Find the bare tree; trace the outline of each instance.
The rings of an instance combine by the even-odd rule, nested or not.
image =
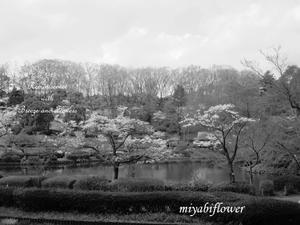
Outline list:
[[[85,90],[87,96],[95,95],[97,91],[97,84],[95,81],[99,68],[100,68],[98,64],[86,62],[82,65],[85,71],[86,78],[86,82],[84,86]]]
[[[257,165],[261,163],[261,153],[270,142],[273,133],[273,129],[269,126],[267,126],[261,122],[258,121],[249,128],[247,132],[245,140],[246,142],[246,146],[250,149],[254,156],[247,162],[249,168],[250,180],[250,184],[253,184],[253,170]]]
[[[300,150],[300,123],[299,118],[288,118],[284,119],[279,120],[281,121],[276,121],[277,128],[276,132],[277,136],[274,142],[275,146],[279,148],[281,150],[285,152],[293,159],[296,164],[298,168],[299,171],[300,169],[300,162],[299,158]]]
[[[272,66],[274,71],[279,75],[278,79],[273,82],[272,87],[278,94],[283,96],[288,102],[291,108],[296,111],[296,115],[300,117],[300,99],[298,96],[300,93],[300,83],[299,79],[300,69],[296,66],[288,66],[287,62],[287,58],[282,56],[281,51],[281,47],[279,46],[271,49],[271,52],[268,53],[261,50],[259,51],[261,55],[263,55],[266,61]],[[267,71],[265,74],[256,62],[250,60],[244,59],[241,63],[246,67],[258,75],[263,79],[265,75],[271,73]]]

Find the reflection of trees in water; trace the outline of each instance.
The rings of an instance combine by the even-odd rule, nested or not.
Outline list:
[[[195,162],[182,162],[178,163],[147,164],[120,164],[115,167],[111,165],[102,165],[85,167],[71,166],[70,165],[66,166],[50,167],[46,168],[42,166],[23,166],[13,170],[5,169],[4,174],[17,175],[59,175],[63,174],[68,175],[92,175],[103,176],[109,179],[113,179],[115,177],[149,178],[154,178],[163,180],[168,182],[183,183],[192,182],[198,180],[216,184],[219,183],[228,181],[228,172],[227,168],[223,169],[215,168],[206,168],[203,164]],[[248,173],[240,169],[236,168],[236,177],[238,181],[249,181]],[[258,175],[257,173],[254,177],[254,185],[258,187],[259,180],[266,179],[266,175]]]
[[[130,177],[134,178],[136,175],[136,165],[132,164],[129,164],[128,169],[128,177]]]
[[[46,175],[47,171],[45,166],[43,165],[31,165],[25,166],[23,165],[21,166],[22,174],[27,175],[34,175],[32,174],[39,175]]]
[[[195,164],[191,163],[168,163],[164,165],[164,167],[166,170],[166,179],[178,182],[185,182],[189,181],[193,171],[194,171],[195,167]]]
[[[192,183],[194,181],[204,181],[205,183],[209,183],[213,184],[220,183],[225,181],[226,183],[227,179],[228,173],[227,169],[209,168],[201,167],[193,171],[193,173],[191,179]]]
[[[208,181],[212,182],[207,178],[207,174],[206,171],[202,168],[200,169],[198,169],[194,171],[193,172],[192,176],[191,181],[205,181],[210,182]]]
[[[119,175],[119,165],[121,164],[117,163],[114,163],[113,168],[114,174],[113,179],[118,179]]]

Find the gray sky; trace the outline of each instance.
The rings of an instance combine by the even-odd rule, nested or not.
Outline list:
[[[300,0],[0,0],[0,63],[32,61],[43,58],[56,58],[80,61],[89,61],[105,63],[114,63],[126,66],[169,66],[174,67],[192,64],[196,64],[206,67],[216,64],[233,66],[237,68],[242,68],[240,61],[243,57],[260,60],[258,50],[280,45],[291,63],[299,63],[300,55]]]

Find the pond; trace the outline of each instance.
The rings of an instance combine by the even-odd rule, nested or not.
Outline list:
[[[196,179],[200,179],[215,184],[223,182],[228,182],[229,178],[228,173],[228,168],[210,167],[200,162],[170,162],[168,163],[144,164],[124,164],[119,166],[119,178],[126,178],[130,177],[135,178],[154,178],[173,183],[187,183]],[[43,174],[52,175],[94,175],[103,176],[113,180],[114,174],[114,169],[112,166],[104,165],[97,165],[91,166],[84,167],[65,166],[58,168],[49,168],[45,170],[41,168],[12,168],[0,169],[0,173],[7,175],[39,175]],[[249,181],[249,174],[244,170],[238,167],[234,170],[236,171],[236,181]],[[254,174],[254,183],[257,187],[260,179],[266,179],[266,175],[262,175]]]

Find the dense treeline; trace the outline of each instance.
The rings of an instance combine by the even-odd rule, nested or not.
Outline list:
[[[69,61],[52,59],[45,59],[26,64],[17,69],[13,70],[6,65],[0,66],[0,97],[7,100],[0,102],[4,107],[18,105],[17,116],[18,125],[14,126],[10,123],[4,124],[1,132],[2,136],[7,134],[10,128],[15,136],[20,133],[33,134],[42,133],[46,135],[54,134],[50,129],[51,122],[60,119],[65,123],[74,122],[80,127],[82,121],[97,130],[102,123],[103,118],[98,116],[90,117],[96,113],[109,117],[105,121],[110,125],[118,126],[119,122],[134,122],[127,120],[113,120],[117,115],[119,106],[125,106],[124,116],[148,122],[157,131],[166,133],[170,140],[173,134],[183,143],[174,145],[181,154],[186,149],[190,148],[199,130],[203,129],[203,119],[209,119],[204,124],[208,125],[210,131],[214,128],[219,138],[220,127],[215,127],[217,121],[221,127],[228,123],[228,127],[222,127],[223,133],[223,149],[228,153],[233,152],[232,158],[228,157],[231,167],[239,148],[250,150],[249,166],[251,170],[265,159],[277,165],[281,164],[285,167],[290,164],[290,160],[286,163],[286,158],[293,159],[299,170],[300,166],[298,158],[300,99],[300,68],[295,65],[289,65],[282,61],[279,54],[279,49],[274,49],[275,55],[265,55],[267,61],[274,67],[274,71],[263,71],[258,68],[250,61],[243,61],[248,70],[239,71],[231,67],[217,66],[208,69],[193,65],[181,68],[173,69],[165,67],[159,68],[150,67],[144,68],[127,68],[116,65],[85,63],[77,63]],[[182,122],[188,117],[192,117],[200,112],[202,113],[195,121],[194,126],[184,127]],[[70,127],[61,132],[65,134],[69,128],[76,131],[76,126],[61,123],[61,126]],[[244,121],[257,121],[244,129]],[[237,130],[227,128],[237,125],[238,135],[233,133]],[[91,136],[94,132],[84,131],[86,136]],[[231,148],[227,147],[233,143],[237,143]],[[114,140],[114,135],[110,135],[110,140]],[[168,142],[166,147],[174,146]],[[65,110],[64,114],[56,111]],[[127,132],[126,137],[132,135]],[[8,111],[6,118],[10,116]],[[245,151],[241,152],[245,156]],[[210,115],[213,111],[214,116]]]
[[[162,68],[138,68],[136,69],[126,68],[116,65],[101,65],[88,63],[82,64],[60,60],[52,60],[44,59],[31,64],[23,65],[18,72],[10,73],[8,67],[2,66],[0,75],[2,96],[10,91],[14,87],[23,91],[27,94],[31,93],[38,94],[53,94],[53,87],[60,87],[65,88],[68,93],[80,93],[90,99],[94,99],[98,96],[102,102],[97,104],[90,104],[91,108],[98,107],[100,103],[112,108],[119,104],[140,105],[147,105],[146,108],[157,107],[162,109],[166,98],[174,93],[177,86],[182,86],[187,96],[186,101],[187,105],[196,106],[203,104],[207,106],[226,103],[230,102],[238,106],[242,112],[248,116],[257,113],[255,107],[252,103],[257,101],[260,94],[260,87],[262,87],[261,78],[256,74],[250,71],[238,71],[232,68],[226,67],[214,67],[210,69],[205,69],[198,66],[190,66],[183,68],[176,69]]]

